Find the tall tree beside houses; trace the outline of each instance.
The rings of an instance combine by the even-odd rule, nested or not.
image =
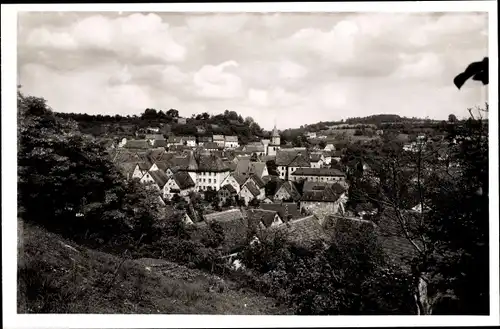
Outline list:
[[[379,214],[375,220],[388,227],[399,227],[399,245],[404,242],[413,257],[402,262],[411,272],[415,281],[415,292],[419,314],[434,314],[442,312],[481,314],[488,312],[487,246],[488,242],[488,136],[484,120],[471,117],[460,129],[454,128],[448,137],[451,141],[459,136],[458,147],[448,147],[449,155],[459,166],[459,170],[451,174],[446,163],[439,160],[440,154],[430,148],[421,148],[414,152],[403,152],[387,144],[383,146],[378,156],[371,154],[371,171],[367,174],[352,176],[355,187],[350,193],[350,198],[367,200],[379,206]],[[455,309],[444,311],[441,306],[446,301],[453,301]],[[428,211],[411,211],[416,205],[420,205],[419,209]]]

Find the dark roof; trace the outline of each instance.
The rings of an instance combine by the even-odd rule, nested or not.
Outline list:
[[[299,151],[295,149],[290,150],[279,150],[276,155],[276,165],[279,166],[305,167],[310,167],[310,163],[309,156],[306,151]]]
[[[250,162],[250,173],[256,174],[257,176],[262,177],[264,172],[264,171],[267,167],[265,162]]]
[[[198,136],[198,141],[201,142],[212,142],[212,137],[210,136],[200,136],[199,138]]]
[[[238,142],[238,136],[225,136],[224,139],[225,137],[225,142]]]
[[[226,190],[233,194],[236,194],[237,192],[231,184],[227,184],[222,187],[221,187],[220,191],[222,190]]]
[[[204,172],[219,172],[230,171],[230,169],[227,164],[225,164],[223,160],[219,157],[212,155],[201,155],[198,160],[197,171]]]
[[[184,190],[195,186],[195,184],[192,179],[188,172],[184,171],[179,171],[174,173],[173,177],[175,181],[181,190]]]
[[[253,181],[254,180],[249,180],[244,186],[251,192],[254,197],[257,197],[260,193],[260,191],[256,185]]]
[[[154,147],[156,148],[161,147],[167,147],[167,141],[164,139],[157,140],[159,139],[155,140],[154,139],[153,146]]]
[[[176,136],[169,136],[168,139],[168,143],[182,143],[182,139],[180,137]]]
[[[279,216],[281,217],[283,221],[287,221],[288,220],[288,216],[291,216],[291,219],[296,219],[301,217],[301,215],[299,211],[298,206],[296,203],[266,203],[268,204],[261,203],[260,206],[261,209],[274,211],[278,212]]]
[[[121,173],[126,176],[133,173],[134,170],[136,165],[135,163],[127,162],[118,162],[120,163],[116,163],[116,165]]]
[[[296,244],[300,246],[307,246],[317,241],[330,242],[330,236],[325,232],[324,228],[320,225],[319,221],[315,215],[310,216],[286,222],[277,226],[277,229],[285,232],[287,239],[291,242]]]
[[[125,148],[130,149],[147,149],[151,146],[148,140],[127,140],[126,144],[124,146]]]
[[[149,139],[160,140],[165,140],[164,136],[161,134],[146,134],[145,138],[149,140]]]
[[[165,172],[161,170],[159,170],[150,172],[149,173],[152,177],[157,185],[161,188],[165,185],[169,178],[168,177],[165,173]]]
[[[309,191],[323,189],[332,184],[331,182],[321,182],[309,181],[305,181],[302,190],[304,191],[302,192]]]
[[[291,175],[296,176],[333,176],[338,177],[340,176],[345,177],[345,173],[337,169],[333,168],[298,168],[298,169],[294,171]]]
[[[318,190],[308,190],[304,192],[300,201],[330,202],[336,202],[344,191],[345,193],[345,188],[338,184],[327,185],[324,189]]]
[[[238,209],[231,209],[224,211],[220,212],[216,212],[209,214],[205,214],[203,217],[206,222],[215,221],[220,223],[223,222],[231,221],[243,218],[243,216],[242,212]]]
[[[274,221],[275,215],[279,213],[275,211],[260,209],[249,209],[248,211],[247,209],[247,214],[249,222],[253,223],[253,224],[261,222],[267,228],[271,226],[271,225]]]
[[[233,177],[240,186],[242,186],[248,179],[248,177],[237,173],[236,172],[232,174]]]
[[[237,164],[229,160],[225,160],[224,162],[227,167],[232,171],[235,171]]]
[[[222,249],[227,252],[245,245],[247,241],[248,223],[247,218],[243,216],[242,212],[238,209],[231,209],[226,211],[213,213],[204,215],[204,221],[195,224],[200,229],[208,229],[208,225],[212,222],[216,222],[222,228],[224,235],[224,240],[222,244]]]
[[[249,173],[250,165],[250,159],[248,158],[238,158],[238,162],[237,162],[235,171],[239,174],[243,174],[246,175]]]
[[[217,143],[213,142],[208,142],[204,143],[203,147],[207,149],[219,149],[219,147]]]
[[[162,162],[155,162],[155,163],[158,168],[159,169],[165,171],[170,167],[166,164],[168,163]]]
[[[276,156],[270,155],[264,155],[260,157],[261,161],[264,162],[276,160]]]
[[[163,148],[160,148],[156,149],[152,149],[147,152],[147,156],[150,162],[154,163],[157,160],[162,157],[162,156],[165,152],[165,149]]]
[[[310,161],[313,162],[319,162],[321,159],[321,154],[314,153],[310,155]]]
[[[264,152],[264,146],[262,145],[245,145],[242,151],[248,153],[253,154],[251,153],[258,152]]]
[[[265,183],[260,177],[255,174],[251,174],[250,177],[253,181],[257,187],[258,189],[265,187]]]
[[[289,181],[285,181],[279,185],[278,186],[275,193],[276,194],[279,190],[284,189],[287,191],[291,198],[295,201],[299,201],[301,197],[301,196],[299,192],[293,183],[294,182]]]
[[[143,162],[140,162],[136,164],[138,165],[140,170],[149,170],[151,168],[152,164],[147,161]]]

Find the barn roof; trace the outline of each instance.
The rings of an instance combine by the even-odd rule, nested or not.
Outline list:
[[[292,149],[290,150],[279,150],[276,155],[276,165],[279,166],[304,167],[310,167],[310,163],[309,156],[305,150],[300,150]]]
[[[315,189],[304,191],[301,200],[302,201],[326,202],[333,202],[337,201],[343,192],[345,192],[345,188],[338,184],[332,184],[320,189]]]
[[[260,193],[260,191],[256,185],[253,181],[254,180],[250,180],[243,186],[247,188],[254,197],[257,197]]]
[[[337,169],[333,168],[298,168],[298,169],[294,171],[291,175],[296,176],[319,176],[338,177],[345,177],[345,173]]]
[[[165,185],[169,178],[165,173],[165,172],[161,170],[159,170],[150,172],[149,173],[154,180],[157,185],[161,188]]]
[[[125,148],[130,149],[147,149],[151,146],[148,140],[127,140],[126,144],[124,146]]]
[[[295,220],[286,222],[277,226],[277,229],[285,232],[288,241],[298,245],[306,247],[318,241],[329,242],[331,237],[326,233],[324,229],[320,224],[318,219],[316,216],[312,215]]]
[[[188,172],[184,171],[178,171],[174,173],[173,178],[181,190],[184,190],[195,186],[195,184]]]
[[[282,189],[284,189],[290,196],[294,201],[299,201],[301,197],[300,193],[299,192],[293,183],[294,182],[289,181],[285,181],[282,183],[277,187],[275,194],[279,192]]]
[[[253,224],[261,222],[266,228],[270,227],[273,222],[275,217],[278,213],[277,211],[268,210],[260,209],[249,209],[248,211],[247,209],[247,214],[249,222],[253,223]]]
[[[278,212],[278,213],[280,217],[284,221],[288,221],[288,215],[289,217],[290,215],[291,219],[296,219],[301,217],[301,215],[298,208],[298,204],[296,203],[288,203],[282,202],[284,203],[261,203],[260,205],[260,209],[274,211]]]

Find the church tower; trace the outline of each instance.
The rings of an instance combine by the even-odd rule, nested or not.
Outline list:
[[[275,156],[277,152],[280,148],[280,136],[276,127],[276,123],[272,132],[271,139],[271,140],[268,146],[268,150],[267,154],[271,156]]]

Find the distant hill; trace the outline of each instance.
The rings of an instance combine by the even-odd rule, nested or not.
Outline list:
[[[236,112],[227,110],[223,113],[216,115],[211,115],[205,112],[188,118],[183,118],[179,116],[179,111],[172,109],[165,112],[147,108],[141,116],[123,116],[95,115],[72,113],[56,113],[56,115],[63,118],[75,120],[78,124],[80,129],[83,133],[90,134],[97,137],[125,137],[137,134],[145,134],[145,129],[149,127],[154,127],[159,128],[159,132],[165,136],[172,135],[210,136],[216,134],[238,136],[240,143],[245,144],[249,142],[257,140],[268,135],[252,117],[244,118]]]

